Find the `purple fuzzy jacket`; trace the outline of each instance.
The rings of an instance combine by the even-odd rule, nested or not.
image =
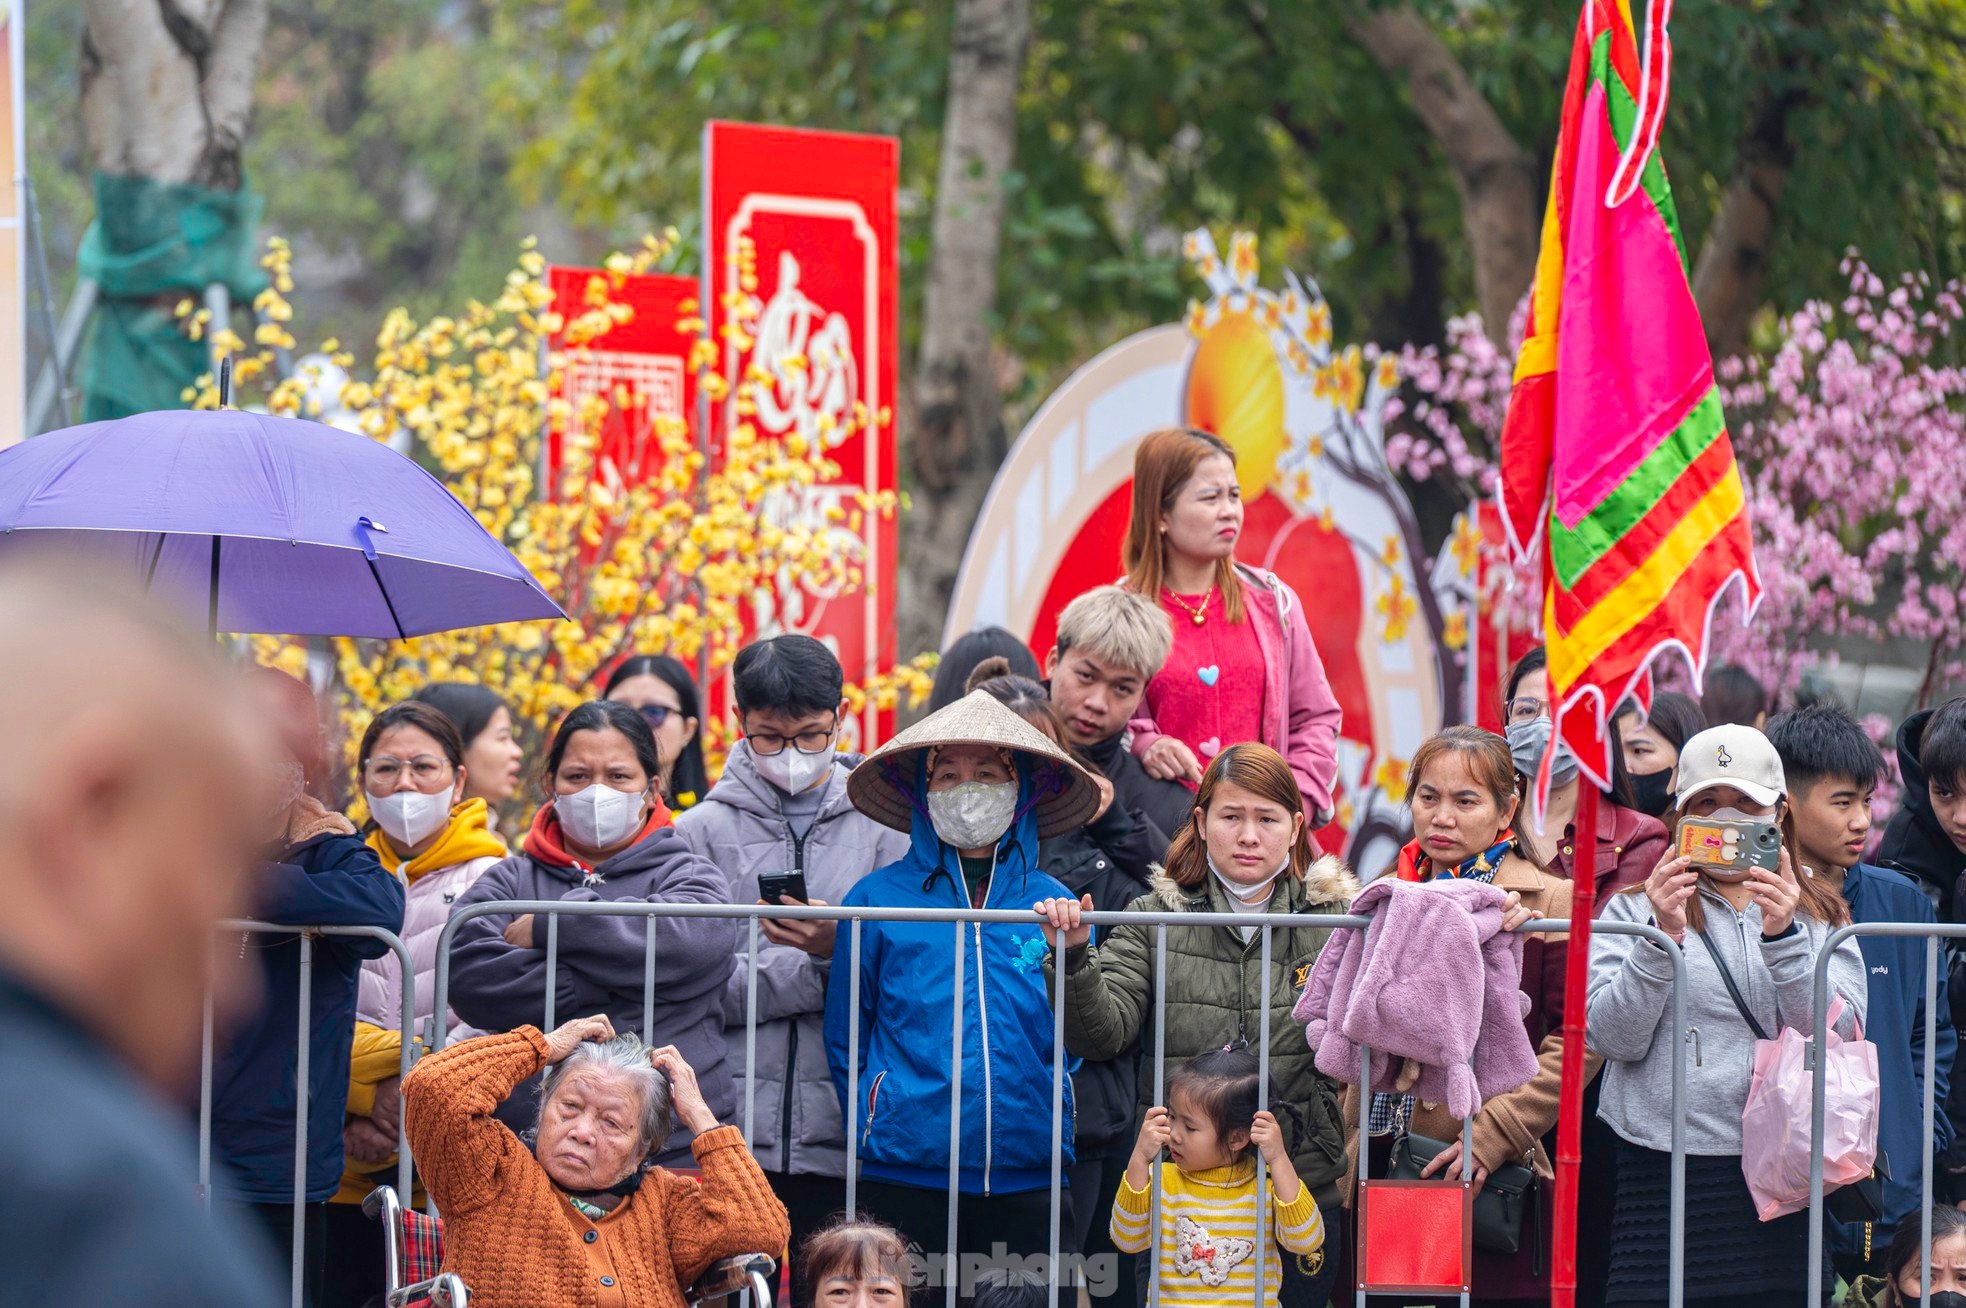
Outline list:
[[[1364,931],[1339,932],[1319,955],[1293,1016],[1303,1021],[1320,1072],[1350,1083],[1358,1082],[1360,1046],[1372,1049],[1372,1090],[1392,1091],[1403,1059],[1420,1064],[1418,1081],[1407,1090],[1422,1101],[1444,1103],[1457,1119],[1474,1115],[1484,1099],[1516,1089],[1536,1076],[1539,1064],[1522,1022],[1529,1000],[1521,991],[1522,940],[1500,930],[1504,892],[1485,882],[1445,879],[1419,885],[1386,877],[1369,884],[1353,903],[1352,913],[1373,919]]]

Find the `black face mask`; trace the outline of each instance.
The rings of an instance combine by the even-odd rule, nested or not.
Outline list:
[[[1946,1290],[1937,1293],[1928,1298],[1914,1295],[1898,1294],[1898,1303],[1905,1308],[1966,1308],[1966,1294],[1957,1291]]]
[[[1657,772],[1645,774],[1631,774],[1630,779],[1632,783],[1638,810],[1662,819],[1673,806],[1673,794],[1672,785],[1675,769],[1668,768]]]

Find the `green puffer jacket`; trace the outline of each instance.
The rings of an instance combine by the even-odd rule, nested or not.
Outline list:
[[[1313,864],[1302,881],[1282,880],[1269,911],[1303,917],[1306,923],[1271,933],[1270,1064],[1274,1111],[1284,1129],[1294,1167],[1323,1208],[1339,1204],[1337,1181],[1346,1171],[1345,1137],[1337,1084],[1317,1072],[1301,1026],[1290,1015],[1330,930],[1313,925],[1318,916],[1344,914],[1361,887],[1338,859],[1326,857]],[[1182,1060],[1242,1038],[1258,1050],[1261,1036],[1262,942],[1258,934],[1245,943],[1237,929],[1200,920],[1193,925],[1170,925],[1167,930],[1167,1074],[1171,1076]],[[1065,994],[1065,1039],[1070,1053],[1092,1060],[1113,1058],[1137,1038],[1143,1051],[1136,1127],[1156,1095],[1153,1070],[1156,927],[1123,925],[1092,947],[1068,952]],[[1199,919],[1233,910],[1214,878],[1193,890],[1183,890],[1162,873],[1154,878],[1154,891],[1131,902],[1128,913],[1191,913]]]
[[[1886,1278],[1869,1275],[1860,1275],[1855,1282],[1848,1287],[1839,1308],[1884,1308],[1888,1301],[1887,1293],[1888,1283]]]

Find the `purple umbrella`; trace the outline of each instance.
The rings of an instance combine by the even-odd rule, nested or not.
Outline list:
[[[458,628],[566,616],[526,570],[434,476],[382,444],[326,425],[232,410],[155,412],[48,433],[0,452],[0,543],[82,551],[133,571],[154,589],[183,594],[200,606],[213,631],[402,638]]]

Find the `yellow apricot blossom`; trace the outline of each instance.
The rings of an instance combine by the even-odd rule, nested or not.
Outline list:
[[[330,686],[339,737],[350,754],[373,713],[436,680],[487,685],[508,701],[523,745],[535,752],[558,717],[593,694],[611,664],[630,653],[670,653],[714,679],[754,629],[757,596],[788,585],[832,595],[865,588],[855,549],[861,513],[894,514],[894,495],[856,495],[856,512],[843,516],[812,490],[838,475],[821,442],[770,437],[748,420],[757,407],[751,393],[771,379],[719,375],[720,350],[695,304],[685,306],[699,391],[714,405],[737,396],[714,466],[684,420],[652,416],[641,479],[626,483],[596,468],[596,434],[630,396],[600,396],[577,408],[557,398],[566,366],[634,314],[618,297],[623,278],[664,258],[672,238],[648,237],[634,253],[615,256],[580,291],[580,309],[565,323],[556,311],[545,262],[528,243],[493,298],[420,323],[400,307],[384,316],[366,367],[357,367],[337,399],[371,439],[401,440],[520,561],[569,614],[566,623],[519,623],[433,634],[413,641],[254,639],[259,659],[292,669],[333,666]],[[219,356],[256,362],[234,403],[318,418],[299,379],[279,380],[270,349],[247,356],[247,343],[228,331],[215,331]],[[869,676],[848,691],[849,701],[886,708],[925,702],[932,685],[933,655]],[[275,240],[263,260],[272,282],[255,304],[281,341],[290,341],[291,250]],[[735,296],[725,338],[744,349],[756,327],[755,258],[747,242],[735,253],[746,293]],[[890,417],[860,411],[841,425],[848,437]],[[716,761],[726,746],[720,723],[705,723],[705,747]],[[216,407],[216,387],[208,376],[186,398],[201,407]],[[545,447],[552,426],[564,429],[559,468],[550,470]]]

